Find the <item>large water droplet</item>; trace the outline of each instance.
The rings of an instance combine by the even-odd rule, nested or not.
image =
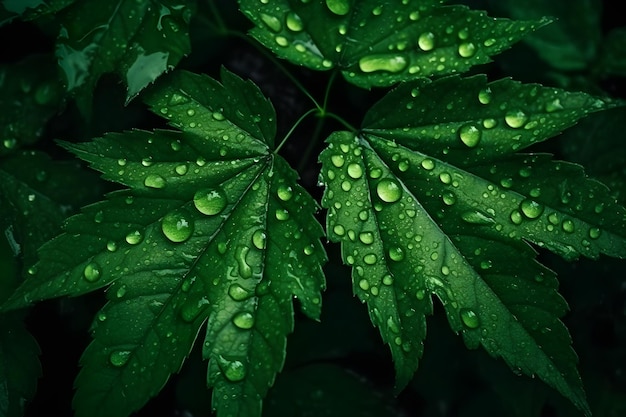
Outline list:
[[[121,367],[125,365],[128,361],[130,357],[131,353],[130,351],[126,350],[115,350],[111,352],[109,356],[109,360],[112,365],[116,367]]]
[[[363,243],[367,245],[369,245],[373,243],[374,241],[374,234],[371,232],[367,231],[359,234],[359,240]]]
[[[405,69],[408,63],[405,57],[401,55],[390,56],[390,55],[381,54],[379,55],[371,55],[362,57],[359,61],[359,67],[361,71],[368,73],[378,71],[385,71],[395,73],[399,72]]]
[[[398,201],[402,195],[402,189],[399,184],[395,180],[391,179],[382,179],[377,185],[376,192],[377,190],[377,194],[381,200],[386,202],[391,203]]]
[[[345,161],[344,156],[342,155],[333,155],[332,154],[331,159],[332,164],[338,168],[342,167],[344,165]]]
[[[259,229],[254,232],[252,236],[252,240],[253,244],[257,249],[262,250],[266,248],[266,241],[267,237],[265,231],[261,229]]]
[[[418,46],[424,51],[429,51],[433,49],[434,47],[434,43],[435,35],[431,32],[427,32],[421,34],[418,39]]]
[[[239,273],[242,278],[250,278],[252,275],[252,270],[251,266],[247,262],[246,257],[250,249],[249,247],[240,245],[236,248],[234,256],[238,264],[238,269]]]
[[[250,329],[254,326],[255,318],[251,313],[247,312],[239,312],[233,316],[232,321],[235,326],[241,329],[245,330]]]
[[[86,281],[91,282],[95,282],[99,280],[101,276],[101,270],[99,265],[95,262],[89,262],[85,267],[83,272],[83,276]]]
[[[127,234],[126,239],[125,237],[126,242],[132,245],[134,245],[138,244],[143,240],[143,236],[140,231],[136,230]]]
[[[228,290],[228,293],[231,298],[236,301],[242,301],[248,299],[252,294],[251,292],[247,290],[239,284],[235,283],[231,284]]]
[[[477,329],[480,325],[480,320],[477,314],[471,309],[464,308],[460,310],[460,316],[462,321],[465,326],[471,329]]]
[[[286,21],[287,28],[292,31],[297,32],[302,31],[304,27],[301,18],[295,13],[291,12],[287,14]]]
[[[194,204],[197,210],[203,214],[208,215],[217,215],[223,211],[227,204],[227,200],[224,191],[218,188],[213,189],[198,190],[194,195]]]
[[[589,230],[589,237],[592,239],[597,239],[599,238],[601,234],[601,230],[598,228],[597,228],[594,227]]]
[[[164,216],[161,222],[162,231],[166,238],[173,242],[184,242],[190,237],[194,229],[194,224],[189,214],[186,210],[181,209],[169,213]]]
[[[516,111],[511,111],[507,112],[505,116],[505,120],[506,124],[512,128],[519,128],[523,126],[527,121],[528,117],[523,111],[519,110],[514,110]]]
[[[260,14],[261,19],[266,25],[269,29],[275,32],[280,32],[282,28],[282,25],[279,19],[274,16],[271,16],[267,14],[263,13]]]
[[[350,4],[349,0],[326,0],[326,4],[329,10],[334,14],[342,16],[348,14],[350,10]]]
[[[575,230],[575,226],[573,221],[569,219],[567,219],[563,221],[562,226],[563,231],[567,232],[568,233],[573,233]]]
[[[470,147],[474,147],[478,145],[481,139],[482,133],[477,127],[471,124],[462,126],[459,130],[459,136],[461,140],[466,146]]]
[[[282,184],[278,187],[277,191],[277,195],[280,200],[284,201],[288,201],[292,198],[293,194],[293,190],[292,187],[284,184]]]
[[[535,219],[541,216],[544,210],[544,205],[533,200],[526,199],[521,202],[520,207],[521,211],[527,218],[531,219]]]
[[[347,168],[347,172],[350,177],[354,179],[357,179],[361,177],[363,173],[363,171],[360,165],[355,163],[350,163]]]
[[[404,258],[404,251],[399,247],[393,247],[388,250],[389,257],[390,259],[394,261],[402,261]]]
[[[466,58],[472,57],[475,53],[476,49],[475,45],[471,42],[467,42],[465,43],[461,43],[458,48],[458,52],[461,57]]]
[[[247,373],[245,365],[241,361],[235,360],[231,361],[226,359],[220,355],[218,358],[218,364],[223,374],[226,379],[232,382],[238,382],[244,379]]]
[[[164,188],[166,185],[166,181],[164,178],[157,174],[151,174],[147,176],[146,177],[144,181],[144,185],[151,188],[160,189]]]

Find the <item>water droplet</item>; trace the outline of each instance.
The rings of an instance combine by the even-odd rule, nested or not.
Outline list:
[[[234,256],[238,264],[238,270],[241,277],[245,279],[252,277],[252,270],[251,266],[247,262],[246,257],[250,249],[249,247],[240,245],[236,248]]]
[[[286,21],[287,28],[292,31],[297,32],[302,31],[304,27],[301,18],[295,13],[291,12],[287,14]]]
[[[280,32],[282,28],[282,25],[279,19],[274,16],[271,16],[267,14],[261,12],[260,16],[262,21],[266,24],[269,29],[275,32]]]
[[[226,379],[232,382],[238,382],[243,380],[246,376],[247,371],[245,365],[241,361],[235,360],[231,361],[226,359],[221,354],[218,358],[218,364],[223,374]]]
[[[166,181],[164,178],[157,174],[151,174],[146,177],[144,181],[144,185],[151,188],[160,189],[164,188],[166,185]]]
[[[289,219],[290,216],[288,211],[285,209],[278,209],[275,211],[275,215],[276,219],[283,221]]]
[[[465,326],[471,329],[477,329],[480,325],[480,320],[476,313],[470,309],[464,308],[460,310],[460,316],[462,321]]]
[[[96,213],[94,216],[94,222],[97,223],[102,223],[103,219],[104,219],[104,215],[103,211],[99,210],[101,211],[96,212]]]
[[[139,244],[143,239],[143,237],[140,231],[136,230],[132,232],[131,232],[127,235],[125,239],[128,244],[134,245]]]
[[[210,189],[198,190],[194,195],[194,204],[197,210],[203,214],[208,215],[217,215],[223,211],[227,204],[227,200],[224,192],[218,188],[214,188]]]
[[[429,171],[434,169],[435,168],[435,164],[433,160],[429,159],[425,159],[421,161],[421,165],[424,169]]]
[[[439,176],[440,181],[444,184],[450,184],[452,179],[450,174],[446,172],[442,172]]]
[[[367,245],[369,245],[373,243],[374,241],[374,235],[372,232],[366,231],[368,232],[363,232],[359,234],[359,240],[363,243]]]
[[[513,223],[517,225],[521,224],[523,220],[522,214],[517,210],[513,210],[510,215],[510,218]]]
[[[394,261],[402,261],[404,258],[404,251],[399,247],[393,247],[388,250],[389,257],[390,259]]]
[[[276,36],[275,40],[278,45],[281,46],[285,47],[288,46],[289,42],[287,38],[283,36]]]
[[[188,170],[188,166],[186,164],[182,164],[175,167],[175,171],[178,175],[182,175],[181,176],[186,174]]]
[[[277,191],[277,195],[281,201],[288,201],[292,198],[293,194],[293,190],[292,187],[284,184],[282,184],[278,187]]]
[[[371,55],[362,57],[359,61],[359,67],[362,72],[368,73],[378,71],[385,71],[395,73],[399,72],[405,69],[408,63],[405,57],[401,55],[392,56],[383,54]]]
[[[83,272],[83,276],[86,281],[91,282],[95,282],[99,280],[101,276],[101,270],[99,265],[95,262],[89,262],[85,267]]]
[[[471,224],[486,225],[494,223],[496,221],[490,216],[480,211],[466,211],[461,216],[464,221]]]
[[[544,210],[544,205],[530,199],[526,199],[521,202],[520,207],[521,211],[527,218],[531,219],[535,219],[541,216]]]
[[[377,194],[381,200],[385,202],[392,203],[397,201],[401,198],[402,194],[402,189],[396,181],[392,179],[383,179],[378,183],[376,188]]]
[[[254,326],[255,318],[251,313],[247,312],[239,312],[233,316],[232,321],[235,326],[241,329],[246,330],[250,329]]]
[[[474,147],[478,145],[481,139],[482,133],[477,127],[472,124],[468,124],[463,126],[459,129],[459,136],[461,140],[466,146],[470,147]]]
[[[142,158],[141,163],[144,167],[148,167],[152,165],[153,164],[152,157],[145,157],[147,158]]]
[[[354,179],[357,179],[361,177],[363,172],[361,167],[360,165],[355,163],[350,163],[347,168],[347,172],[350,177]]]
[[[427,32],[421,34],[418,39],[418,46],[424,51],[429,51],[433,49],[434,47],[434,43],[435,35],[431,32]]]
[[[202,298],[194,297],[193,296],[188,299],[182,305],[180,309],[180,316],[185,322],[190,323],[197,319],[204,310],[209,303],[207,299],[203,297]]]
[[[236,301],[242,301],[247,299],[253,294],[247,290],[239,284],[235,283],[231,284],[228,290],[228,293],[231,298]]]
[[[443,192],[442,199],[444,203],[445,204],[449,206],[454,205],[456,201],[456,197],[455,194],[449,191],[448,191],[444,193]]]
[[[565,219],[562,224],[562,228],[565,232],[569,233],[573,233],[575,230],[575,226],[573,221],[569,219]]]
[[[555,98],[555,99],[547,103],[546,102],[545,108],[546,112],[550,113],[553,112],[564,109],[561,103],[559,98]]]
[[[115,350],[111,352],[109,356],[109,360],[112,365],[116,367],[121,367],[125,365],[128,361],[130,357],[131,352],[127,350]]]
[[[257,249],[262,250],[266,248],[266,234],[264,230],[260,229],[259,229],[254,232],[252,236],[252,240],[253,244]]]
[[[528,117],[525,113],[520,110],[511,111],[507,112],[505,116],[505,120],[506,124],[512,128],[519,128],[523,126],[527,121]]]
[[[164,216],[161,222],[161,229],[166,238],[173,242],[177,243],[186,241],[192,235],[194,228],[194,224],[189,214],[186,210],[181,209],[169,213]]]
[[[377,261],[377,256],[374,254],[369,254],[364,256],[363,261],[368,265],[374,265]]]
[[[476,48],[474,44],[470,42],[465,42],[467,43],[461,43],[458,48],[458,52],[461,57],[466,58],[472,57],[475,53],[476,52]]]
[[[369,174],[370,178],[375,179],[377,179],[381,177],[382,175],[382,170],[379,168],[375,168],[371,170],[370,169]]]
[[[350,4],[349,0],[326,0],[326,4],[329,10],[333,13],[337,15],[343,16],[349,13],[350,9]]]
[[[343,155],[334,155],[332,156],[331,157],[331,161],[334,166],[338,168],[342,167],[344,164],[345,160]]]
[[[416,291],[416,298],[419,300],[423,300],[425,297],[426,293],[424,289],[419,289],[421,290]]]
[[[109,241],[106,246],[107,250],[110,252],[115,252],[117,249],[117,243],[114,241]]]
[[[590,228],[589,233],[589,237],[592,239],[597,239],[600,237],[601,231],[599,228],[597,228],[593,227],[595,228]]]

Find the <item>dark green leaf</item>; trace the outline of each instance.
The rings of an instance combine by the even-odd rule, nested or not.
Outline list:
[[[319,317],[324,280],[320,266],[326,259],[319,238],[323,232],[313,216],[317,205],[296,182],[296,175],[280,157],[269,152],[275,129],[273,109],[256,87],[225,71],[222,85],[209,78],[180,72],[149,98],[149,105],[185,131],[136,131],[108,135],[92,142],[66,146],[106,176],[132,189],[111,193],[106,201],[85,207],[82,213],[69,219],[64,232],[41,249],[37,275],[26,281],[7,304],[9,308],[52,297],[81,294],[106,286],[109,301],[94,320],[94,341],[84,353],[74,403],[78,416],[124,416],[137,409],[160,390],[171,373],[178,371],[204,322],[208,323],[203,356],[210,360],[208,382],[214,389],[213,405],[221,415],[259,416],[261,400],[284,362],[286,335],[293,330],[293,296],[298,298],[305,315]]]
[[[0,316],[0,415],[4,417],[19,417],[23,416],[26,401],[32,398],[35,393],[37,380],[41,373],[41,368],[38,360],[39,348],[36,342],[29,333],[25,330],[23,322],[13,314]]]
[[[465,71],[475,65],[490,62],[490,57],[508,48],[528,33],[546,24],[546,20],[516,22],[505,19],[493,19],[482,12],[470,10],[464,6],[440,6],[441,1],[405,1],[395,7],[374,1],[333,0],[304,2],[286,1],[260,2],[256,0],[240,0],[241,10],[256,24],[250,34],[280,57],[316,70],[340,69],[347,80],[361,87],[387,86],[406,80]]]
[[[16,19],[25,20],[32,20],[44,15],[56,13],[77,0],[49,0],[45,1],[39,0],[3,0],[0,4],[0,27]]]
[[[59,111],[63,102],[62,87],[58,81],[55,69],[55,61],[51,55],[42,55],[40,56],[31,56],[16,64],[0,66],[0,85],[3,93],[0,97],[0,134],[2,142],[0,149],[0,155],[5,154],[18,147],[34,143],[42,136],[47,121]]]
[[[91,93],[100,77],[107,73],[117,73],[127,87],[127,102],[134,98],[138,93],[164,73],[172,69],[191,50],[188,35],[188,25],[193,8],[192,2],[183,0],[119,0],[93,3],[85,0],[80,0],[62,12],[64,24],[57,42],[56,53],[58,61],[66,80],[66,90],[75,95],[84,110],[90,108]]]

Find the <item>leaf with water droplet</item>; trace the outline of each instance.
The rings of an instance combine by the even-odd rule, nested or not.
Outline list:
[[[178,64],[191,50],[188,29],[193,8],[186,2],[175,0],[157,6],[151,6],[144,1],[130,2],[109,2],[99,3],[96,10],[90,2],[80,1],[74,2],[67,13],[71,13],[72,18],[67,20],[56,44],[56,56],[66,82],[66,90],[75,96],[82,111],[89,114],[91,110],[92,93],[99,79],[107,73],[117,73],[127,88],[126,99],[127,103],[159,77]]]
[[[442,6],[439,1],[422,1],[417,5],[407,3],[382,7],[379,1],[360,1],[358,7],[350,0],[332,0],[307,2],[239,0],[240,9],[255,25],[250,34],[277,55],[299,65],[322,71],[338,67],[348,81],[361,87],[388,86],[407,80],[464,71],[475,65],[489,62],[491,56],[502,52],[527,34],[548,23],[546,19],[531,21],[515,21],[487,16],[485,12],[471,10],[464,6]],[[453,22],[462,22],[457,28]]]
[[[8,309],[59,296],[75,296],[105,287],[108,301],[93,324],[93,342],[84,353],[74,403],[78,414],[104,416],[132,413],[157,393],[170,375],[180,369],[202,325],[207,322],[202,354],[209,362],[209,382],[215,393],[229,392],[228,399],[213,403],[221,414],[243,403],[251,410],[258,408],[284,361],[286,337],[294,328],[294,297],[305,315],[319,319],[324,281],[321,266],[327,260],[320,238],[324,232],[314,216],[319,206],[297,182],[297,175],[283,158],[270,152],[276,126],[273,110],[256,86],[224,71],[221,84],[211,78],[181,73],[160,89],[152,90],[148,101],[156,112],[168,100],[169,119],[183,130],[133,131],[109,134],[89,142],[63,145],[111,179],[129,187],[108,194],[106,200],[87,206],[66,221],[64,232],[42,247],[36,270],[2,307]],[[181,122],[189,116],[210,130],[202,130]],[[218,366],[219,357],[227,358],[235,367]],[[190,167],[183,176],[175,169],[183,163]],[[227,157],[219,152],[222,146],[229,146]],[[213,117],[217,110],[223,117]]]

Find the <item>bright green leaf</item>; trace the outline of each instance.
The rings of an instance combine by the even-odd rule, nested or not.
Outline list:
[[[185,131],[136,131],[108,135],[89,143],[64,145],[110,178],[131,188],[111,193],[105,201],[85,207],[82,213],[69,219],[64,232],[41,249],[37,274],[22,285],[4,308],[14,308],[38,300],[65,295],[78,295],[106,286],[108,302],[93,321],[94,340],[83,356],[74,405],[79,416],[125,416],[137,409],[158,392],[171,374],[178,371],[204,322],[207,328],[203,351],[209,362],[208,384],[213,387],[213,405],[220,415],[260,416],[261,401],[284,362],[286,335],[293,330],[293,297],[297,297],[305,314],[319,318],[324,279],[320,268],[326,257],[319,238],[323,232],[313,216],[318,206],[296,182],[297,177],[282,158],[269,151],[275,129],[273,109],[254,85],[224,70],[223,85],[209,78],[181,72],[149,97],[150,106]]]
[[[91,92],[103,74],[115,72],[120,76],[127,88],[127,102],[164,73],[172,69],[191,50],[188,35],[188,26],[192,10],[192,3],[184,0],[166,0],[162,1],[146,0],[119,0],[93,3],[85,0],[80,0],[62,12],[64,25],[57,41],[56,55],[66,81],[66,91],[76,95],[83,110],[90,108]]]
[[[548,20],[526,21],[513,21],[488,17],[484,12],[473,11],[464,6],[441,6],[439,1],[406,1],[393,7],[376,1],[333,0],[304,2],[240,0],[241,10],[256,24],[250,34],[280,57],[316,70],[340,69],[347,80],[361,87],[389,86],[400,81],[466,71],[472,66],[489,62],[490,57],[508,48],[528,33],[546,24]]]

